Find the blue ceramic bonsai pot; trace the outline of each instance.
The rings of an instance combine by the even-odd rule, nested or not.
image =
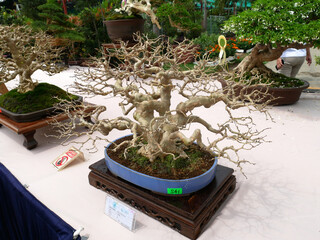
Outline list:
[[[164,194],[184,195],[193,193],[203,188],[209,184],[214,179],[216,171],[217,163],[217,159],[216,157],[212,167],[206,172],[196,177],[191,178],[187,179],[178,180],[164,179],[151,176],[138,172],[126,167],[111,159],[107,154],[107,150],[112,143],[110,143],[105,149],[105,158],[106,164],[110,172],[115,175],[123,179],[143,188],[150,190],[157,193]],[[118,140],[122,138],[116,139]]]

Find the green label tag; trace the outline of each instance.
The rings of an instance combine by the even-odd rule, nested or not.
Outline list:
[[[182,194],[182,188],[167,188],[167,194]]]

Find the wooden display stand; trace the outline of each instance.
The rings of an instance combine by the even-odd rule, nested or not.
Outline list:
[[[104,191],[131,206],[177,231],[181,234],[191,239],[196,239],[203,230],[205,226],[210,220],[230,194],[234,191],[236,184],[236,179],[233,174],[233,169],[218,165],[215,178],[209,185],[199,191],[189,195],[180,197],[174,196],[166,196],[157,194],[132,184],[113,175],[108,170],[104,158],[88,167],[92,170],[89,175],[89,183],[93,186]]]
[[[68,118],[67,114],[60,114],[52,116],[49,116],[45,118],[36,121],[28,122],[16,122],[12,120],[6,116],[0,113],[0,127],[3,125],[12,130],[18,134],[22,134],[25,138],[23,144],[28,150],[30,150],[34,148],[38,145],[37,141],[34,138],[34,133],[35,135],[37,129],[44,127],[55,121],[59,122],[68,119]],[[96,108],[93,105],[92,108],[89,108],[85,111],[88,112],[92,111]],[[89,116],[87,120],[89,121],[90,117]]]

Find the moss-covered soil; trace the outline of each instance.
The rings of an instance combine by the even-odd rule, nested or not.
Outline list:
[[[127,158],[124,157],[124,151],[126,147],[124,146],[120,148],[115,152],[108,150],[108,154],[110,158],[124,166],[139,172],[152,176],[165,179],[183,179],[190,178],[198,176],[202,174],[211,168],[214,162],[214,158],[209,153],[202,151],[196,144],[192,144],[189,149],[185,150],[189,157],[189,159],[181,159],[173,160],[173,157],[169,155],[164,160],[157,159],[151,163],[147,158],[142,156],[137,153],[138,148],[133,148],[127,149]],[[131,138],[130,137],[120,139],[116,143],[118,144],[125,139],[127,140]]]
[[[268,77],[264,77],[258,82],[259,81],[253,82],[255,81],[250,82],[251,85],[258,84],[256,83],[270,84],[270,87],[277,88],[286,88],[299,87],[304,85],[304,81],[301,80],[296,78],[291,78],[279,73],[273,72]],[[241,59],[236,59],[228,65],[229,72],[230,71],[231,71],[243,60]],[[248,83],[250,78],[251,80],[251,73],[247,73],[244,78],[248,80]],[[236,81],[240,79],[235,78]]]
[[[301,80],[296,78],[291,78],[281,74],[277,73],[272,73],[271,76],[267,77],[265,77],[260,80],[260,83],[269,84],[271,84],[270,87],[277,88],[288,88],[299,87],[304,85],[304,81]],[[258,84],[259,82],[257,81],[251,81],[251,85]],[[248,73],[246,77],[246,79],[250,79],[250,73]]]
[[[54,85],[46,83],[39,83],[34,90],[26,93],[18,93],[16,89],[11,90],[5,94],[0,96],[0,107],[1,107],[14,113],[22,114],[24,113],[28,113],[48,108],[52,107],[54,104],[59,102],[58,97],[59,99],[74,100],[79,97],[68,93],[62,89]]]

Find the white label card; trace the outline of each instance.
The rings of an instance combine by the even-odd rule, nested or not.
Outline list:
[[[62,169],[68,165],[73,161],[77,159],[81,159],[84,160],[84,158],[83,153],[74,147],[69,148],[69,149],[54,160],[53,159],[52,163],[57,170],[61,170]]]
[[[135,227],[135,216],[136,212],[128,206],[112,197],[108,196],[107,195],[105,209],[105,214],[107,215],[131,231],[133,231]]]

